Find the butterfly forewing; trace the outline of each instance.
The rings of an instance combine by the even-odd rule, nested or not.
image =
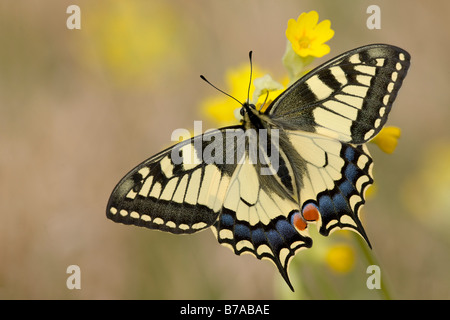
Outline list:
[[[227,132],[242,131],[241,127],[237,126],[209,132],[182,142],[156,155],[142,163],[126,175],[118,184],[112,194],[108,204],[107,215],[113,221],[176,233],[192,233],[207,228],[215,222],[222,208],[223,199],[236,164],[227,164],[224,159],[214,161],[206,157],[212,154],[203,152],[209,147],[218,153],[223,149]]]
[[[280,95],[266,111],[275,122],[286,128],[318,133],[349,143],[359,144],[367,142],[379,132],[385,123],[394,101],[409,67],[410,56],[406,51],[390,45],[376,44],[363,47],[349,51],[337,57],[318,67],[296,82]]]

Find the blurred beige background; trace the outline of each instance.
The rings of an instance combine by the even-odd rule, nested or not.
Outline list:
[[[0,299],[220,299],[349,298],[378,299],[381,295],[366,288],[365,262],[358,262],[352,273],[334,284],[334,295],[312,293],[298,296],[285,291],[283,281],[272,264],[246,255],[239,257],[218,244],[210,230],[189,236],[179,236],[113,223],[105,218],[105,209],[110,193],[122,176],[140,162],[170,144],[170,133],[177,128],[191,128],[194,121],[204,117],[199,107],[203,99],[219,94],[199,79],[200,73],[223,89],[226,70],[247,62],[248,51],[253,50],[255,63],[281,78],[285,73],[281,61],[286,42],[284,33],[289,19],[315,9],[322,20],[329,19],[336,36],[330,41],[331,53],[317,62],[322,62],[344,51],[370,43],[390,43],[406,49],[412,56],[412,65],[387,123],[402,128],[402,137],[395,153],[389,156],[370,146],[375,162],[376,195],[364,207],[364,225],[394,299],[450,299],[450,95],[448,1],[316,1],[233,0],[161,1],[20,1],[0,2]],[[81,7],[81,30],[68,30],[66,7],[75,3]],[[381,31],[366,28],[367,8],[372,3],[381,7]],[[81,267],[81,290],[68,290],[66,268],[73,263]],[[293,261],[308,261],[309,252],[300,252]],[[307,282],[309,273],[295,274]],[[320,250],[320,242],[309,251]],[[358,251],[356,261],[365,260]],[[297,273],[293,263],[289,273]]]

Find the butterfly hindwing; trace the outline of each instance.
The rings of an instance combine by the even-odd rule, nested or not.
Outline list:
[[[303,215],[312,208],[318,212],[317,221],[320,233],[325,236],[335,229],[352,229],[360,234],[369,242],[360,220],[360,209],[364,203],[364,193],[373,182],[372,173],[372,160],[367,149],[364,145],[356,146],[320,135],[312,133],[297,131],[287,131],[287,135],[292,144],[292,151],[296,151],[290,157],[299,157],[305,163],[298,172],[297,181],[300,190],[299,201]]]
[[[287,271],[290,260],[299,249],[312,247],[312,240],[305,231],[299,232],[290,222],[290,216],[299,210],[298,203],[291,198],[288,192],[274,192],[280,182],[272,176],[267,180],[261,179],[257,171],[258,167],[247,162],[238,165],[233,175],[226,195],[222,212],[213,227],[213,231],[220,243],[231,248],[235,254],[251,253],[259,259],[265,258],[271,260],[277,267],[283,277],[292,289]]]
[[[390,110],[409,68],[410,56],[407,52],[397,47],[383,44],[375,44],[358,48],[342,54],[311,71],[288,88],[267,108],[266,113],[277,123],[286,128],[318,133],[323,134],[341,141],[356,144],[365,143],[376,135],[386,122]]]

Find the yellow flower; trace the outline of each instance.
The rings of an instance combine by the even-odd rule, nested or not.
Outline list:
[[[365,194],[365,198],[366,200],[373,199],[376,195],[378,191],[378,187],[376,183],[371,184],[366,190]]]
[[[290,42],[295,53],[302,57],[312,56],[315,57],[321,57],[329,53],[330,47],[324,43],[334,37],[334,32],[330,27],[332,23],[328,20],[324,20],[318,24],[319,16],[316,11],[311,11],[308,13],[302,13],[297,20],[291,19],[288,22],[288,27],[286,31],[286,37]]]
[[[330,247],[326,255],[326,261],[331,270],[337,273],[346,273],[350,272],[353,268],[355,263],[355,253],[352,247],[346,244],[337,244]]]
[[[415,156],[414,162],[418,161],[414,169],[409,170],[407,177],[404,182],[403,186],[399,188],[400,194],[407,212],[414,214],[415,218],[420,221],[420,225],[425,226],[431,230],[439,232],[443,236],[447,236],[450,228],[450,165],[450,142],[446,140],[438,140],[432,142],[425,146],[423,151]]]
[[[400,138],[401,132],[400,128],[392,126],[388,127],[384,127],[370,142],[374,143],[384,152],[389,154],[393,153],[398,143],[398,139]]]
[[[217,95],[203,101],[201,108],[208,117],[215,121],[218,125],[223,126],[236,124],[237,119],[240,119],[239,111],[241,107],[232,98],[222,95]],[[259,106],[267,99],[266,104],[271,100],[275,99],[277,95],[283,91],[283,86],[275,81],[257,66],[253,63],[253,73],[255,85],[250,87],[250,97],[254,97],[252,103]],[[246,102],[247,98],[250,72],[248,64],[244,64],[239,67],[228,71],[226,75],[226,88],[224,91],[242,102]],[[266,95],[269,91],[269,96]]]

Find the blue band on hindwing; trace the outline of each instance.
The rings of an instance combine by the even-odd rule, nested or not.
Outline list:
[[[284,279],[290,284],[287,273],[287,265],[289,261],[301,247],[312,247],[312,238],[301,236],[288,221],[286,217],[280,216],[274,219],[267,225],[260,222],[255,225],[250,225],[249,221],[242,221],[237,219],[234,211],[224,208],[218,219],[214,225],[217,231],[217,235],[219,243],[226,243],[232,246],[236,254],[240,254],[244,252],[250,252],[260,259],[264,257],[269,258],[273,261],[278,268]],[[279,260],[281,251],[286,249],[288,250],[288,254],[283,256],[283,261]],[[224,238],[220,233],[227,229]],[[232,237],[230,238],[228,231],[231,231]]]
[[[341,170],[342,176],[340,180],[335,181],[335,187],[331,190],[326,190],[318,194],[317,200],[319,207],[319,211],[322,218],[322,224],[320,228],[320,233],[324,235],[328,235],[332,229],[336,228],[349,227],[355,229],[366,238],[364,230],[357,214],[359,207],[365,203],[363,196],[365,188],[373,182],[369,170],[372,161],[368,154],[366,154],[361,146],[354,147],[346,144],[342,144],[341,157],[346,161]],[[340,219],[345,215],[354,221],[354,224],[343,223]],[[358,161],[363,155],[367,160],[363,168],[358,167]],[[366,182],[362,184],[357,189],[358,181],[363,176],[367,177]],[[353,201],[353,208],[350,199],[354,195],[358,196],[357,201]]]

